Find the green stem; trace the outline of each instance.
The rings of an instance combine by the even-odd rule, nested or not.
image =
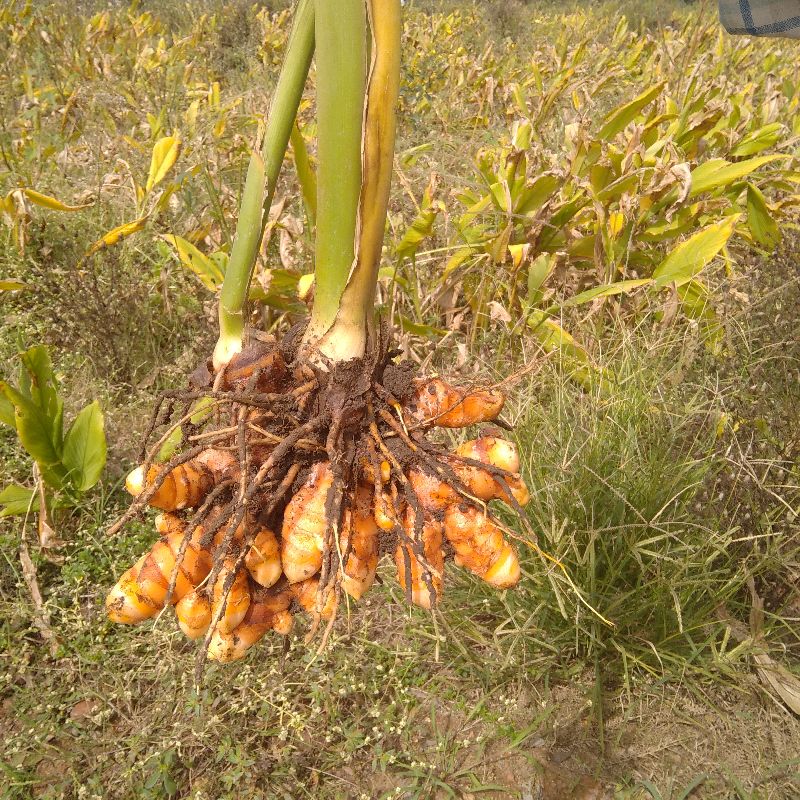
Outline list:
[[[385,229],[393,165],[396,129],[396,108],[399,94],[401,22],[400,0],[367,0],[372,40],[369,82],[363,119],[362,178],[358,216],[358,237],[355,260],[340,300],[336,319],[319,344],[320,351],[331,360],[344,360],[363,355],[374,318],[374,304]]]
[[[252,274],[278,178],[308,73],[314,48],[314,0],[299,0],[283,64],[270,107],[261,155],[254,153],[251,158],[246,179],[236,234],[219,299],[219,316],[220,334],[214,353],[213,361],[216,369],[226,364],[241,348],[244,329],[244,309]]]
[[[366,13],[364,0],[316,0],[315,12],[318,137],[317,157],[318,161],[317,223],[315,247],[315,297],[306,342],[315,342],[331,328],[339,309],[340,300],[354,261],[358,205],[361,186],[361,143],[363,108],[366,83]]]
[[[275,189],[308,74],[315,46],[315,13],[314,0],[299,0],[295,13],[294,23],[283,65],[273,98],[268,125],[262,147],[262,155],[264,159],[267,182],[262,230],[266,225]]]

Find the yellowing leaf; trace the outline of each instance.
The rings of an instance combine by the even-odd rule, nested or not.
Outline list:
[[[442,275],[442,279],[446,278],[453,271],[462,265],[469,258],[475,254],[475,249],[468,247],[465,247],[457,249],[452,256],[448,259]]]
[[[0,292],[21,290],[27,288],[27,284],[17,280],[13,279],[0,279]]]
[[[12,190],[4,197],[0,197],[0,212],[13,216],[16,210],[16,207],[14,201],[14,191]]]
[[[611,139],[624,129],[630,122],[634,120],[641,110],[660,94],[665,86],[665,81],[649,88],[628,103],[611,112],[606,118],[604,124],[599,133],[599,138],[606,140]]]
[[[197,275],[205,287],[214,293],[218,290],[224,279],[224,273],[216,263],[188,241],[175,235],[163,235],[163,239],[174,247],[182,264]]]
[[[617,211],[609,214],[608,221],[608,227],[609,233],[612,239],[616,239],[623,228],[625,223],[625,218],[622,212]]]
[[[737,214],[714,224],[708,226],[677,246],[657,268],[653,273],[655,284],[659,288],[674,282],[679,286],[683,285],[705,268],[728,242],[741,215]]]
[[[178,158],[181,146],[181,142],[179,136],[167,136],[157,141],[152,151],[151,162],[146,187],[147,192],[151,191],[154,187],[164,179]]]
[[[546,352],[558,352],[562,364],[571,378],[586,388],[597,386],[603,392],[608,390],[613,380],[606,370],[600,368],[593,363],[587,350],[554,319],[545,312],[533,309],[529,314],[527,322],[533,334]]]
[[[515,270],[519,269],[527,258],[531,248],[532,247],[529,243],[522,244],[510,244],[508,248],[511,256],[513,266]]]
[[[43,207],[53,210],[65,212],[72,212],[86,208],[92,205],[91,203],[76,205],[68,205],[52,197],[40,193],[30,188],[26,188],[21,190],[29,201],[37,205]]]
[[[782,236],[780,228],[770,212],[763,195],[758,188],[749,183],[747,194],[747,209],[748,213],[747,220],[748,227],[755,241],[767,248],[773,248],[780,243]]]
[[[84,259],[88,258],[95,254],[104,248],[113,246],[121,240],[142,230],[148,219],[147,215],[131,222],[116,227],[109,231],[100,239],[93,243],[84,255]]]
[[[563,304],[563,307],[569,307],[584,304],[593,300],[599,297],[607,297],[626,293],[636,288],[652,283],[652,279],[633,279],[625,280],[609,284],[604,284],[593,287],[572,297]]]
[[[305,302],[314,284],[314,273],[308,273],[300,276],[297,287],[297,294],[299,299]]]
[[[690,199],[706,191],[728,186],[744,178],[765,164],[787,157],[781,154],[773,154],[771,155],[761,156],[739,162],[731,163],[722,158],[712,159],[697,166],[691,173],[691,189],[689,193]]]
[[[735,157],[741,157],[755,154],[775,145],[778,141],[783,133],[784,127],[781,123],[775,122],[764,126],[763,127],[744,136],[731,152],[731,155]]]

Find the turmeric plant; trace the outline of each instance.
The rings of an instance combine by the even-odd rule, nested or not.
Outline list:
[[[20,443],[33,461],[34,487],[11,483],[0,491],[0,517],[38,515],[40,545],[46,546],[53,541],[53,533],[49,521],[54,509],[74,506],[79,497],[98,483],[107,459],[103,414],[97,401],[87,404],[64,431],[64,404],[48,350],[41,344],[19,354],[21,365],[16,383],[0,379],[0,422],[15,430]]]
[[[392,330],[373,312],[392,173],[400,73],[400,0],[300,0],[261,148],[250,160],[236,233],[219,298],[220,336],[211,358],[190,376],[188,388],[164,393],[157,404],[139,466],[128,476],[127,489],[136,499],[111,529],[112,533],[150,506],[164,511],[155,524],[162,538],[120,578],[106,600],[110,619],[135,624],[174,604],[181,629],[191,638],[203,640],[198,659],[235,660],[270,630],[288,634],[294,608],[312,615],[312,634],[326,620],[322,646],[343,602],[360,599],[373,582],[380,555],[393,553],[400,583],[409,602],[431,610],[442,600],[445,565],[449,558],[497,588],[512,588],[521,578],[517,552],[488,502],[498,500],[510,506],[527,526],[522,508],[529,499],[515,446],[489,429],[451,453],[430,438],[435,428],[460,428],[497,420],[506,399],[498,387],[454,387],[440,377],[420,375],[392,344]],[[245,327],[248,289],[277,178],[289,142],[312,55],[317,59],[317,150],[314,299],[310,316],[279,338]],[[159,452],[179,432],[178,447],[167,461],[158,463]]]

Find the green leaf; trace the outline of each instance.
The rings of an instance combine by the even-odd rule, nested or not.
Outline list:
[[[10,427],[15,429],[16,425],[15,418],[15,411],[13,403],[4,395],[0,395],[0,423],[6,424]]]
[[[726,187],[746,177],[765,164],[788,157],[781,154],[764,155],[739,162],[731,163],[721,158],[711,159],[697,166],[691,173],[691,187],[689,198],[695,197],[699,194],[722,187]]]
[[[631,290],[654,282],[649,278],[644,279],[633,279],[625,280],[609,284],[604,284],[593,287],[572,297],[562,304],[562,307],[571,307],[587,303],[599,297],[604,297],[617,295],[629,292]]]
[[[94,486],[99,479],[106,462],[106,442],[103,417],[98,401],[94,401],[80,412],[71,425],[65,437],[62,461],[68,471],[70,483],[78,492],[83,492]]]
[[[63,402],[58,395],[58,384],[53,369],[48,349],[43,344],[31,348],[20,355],[25,370],[24,379],[20,381],[20,387],[29,398],[41,411],[49,423],[51,440],[56,450],[60,453],[63,437],[62,421],[63,417]]]
[[[217,293],[224,279],[224,273],[211,257],[205,255],[190,242],[176,235],[162,235],[162,239],[174,247],[177,252],[180,262],[188,269],[197,275],[205,287],[210,291]]]
[[[521,191],[514,204],[514,213],[523,215],[528,214],[532,211],[537,210],[548,200],[561,185],[562,180],[559,176],[551,174],[545,174],[538,177]]]
[[[26,393],[42,410],[46,410],[56,392],[56,382],[49,353],[45,346],[39,344],[20,354],[20,358],[31,379],[30,383],[26,384]]]
[[[598,135],[600,139],[608,140],[614,137],[636,118],[640,111],[657,97],[664,90],[665,82],[661,82],[647,89],[631,101],[613,111],[605,118],[603,126]]]
[[[415,322],[400,313],[399,320],[402,330],[417,335],[424,336],[429,338],[440,337],[444,336],[448,331],[427,325]]]
[[[398,258],[414,258],[422,242],[432,235],[435,220],[444,207],[441,201],[434,199],[434,188],[431,184],[425,191],[418,213],[395,247],[395,252]]]
[[[775,122],[766,125],[759,129],[751,132],[743,137],[730,153],[735,157],[741,157],[753,155],[773,146],[777,143],[783,133],[784,127],[781,123]]]
[[[710,293],[703,281],[693,279],[677,289],[678,294],[684,314],[691,319],[697,320],[700,324],[705,344],[711,352],[718,354],[721,350],[724,334],[724,330],[711,300]]]
[[[531,305],[535,305],[542,300],[542,296],[541,287],[556,265],[556,257],[551,254],[543,253],[531,262],[528,272],[527,289],[527,302]]]
[[[656,287],[661,288],[673,282],[680,286],[687,282],[706,267],[728,242],[741,215],[737,214],[722,220],[703,229],[673,249],[664,261],[652,272]]]
[[[60,455],[56,450],[52,440],[49,422],[37,405],[19,391],[5,382],[0,381],[0,389],[15,408],[15,424],[20,441],[28,453],[42,466],[52,468],[46,472],[50,477],[51,485],[61,489],[61,480],[63,476],[63,467],[61,466]]]
[[[5,517],[26,514],[32,507],[35,494],[34,490],[25,487],[18,484],[8,484],[0,493],[0,504],[4,506],[0,511],[0,518]]]
[[[748,227],[755,241],[763,246],[771,249],[777,246],[782,238],[780,227],[770,212],[763,195],[756,186],[748,183],[747,196],[747,221]]]

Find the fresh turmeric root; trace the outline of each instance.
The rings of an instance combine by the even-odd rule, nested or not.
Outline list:
[[[403,520],[403,527],[405,534],[405,541],[398,544],[395,553],[395,562],[400,586],[408,594],[415,605],[430,610],[441,595],[444,569],[444,556],[442,550],[442,525],[435,517],[425,516],[422,529],[421,542],[417,542],[415,530],[415,513],[408,507]],[[425,566],[417,554],[420,548],[424,554]]]
[[[323,545],[326,526],[325,506],[328,493],[333,481],[333,476],[328,463],[321,463],[312,467],[311,473],[303,486],[288,504],[284,513],[282,536],[282,549],[281,556],[284,567],[284,572],[290,583],[302,581],[316,574],[322,566]]]
[[[280,554],[280,545],[276,536],[270,529],[262,528],[256,536],[245,559],[245,565],[253,579],[263,587],[268,588],[276,583],[283,573]]]
[[[148,501],[149,505],[167,511],[173,511],[197,506],[227,471],[233,469],[236,462],[231,452],[208,449],[195,458],[170,470],[161,484]],[[143,467],[137,467],[126,478],[126,490],[136,498],[159,479],[163,468],[151,466],[145,481]]]
[[[217,623],[216,630],[223,634],[231,634],[244,619],[251,603],[251,594],[247,570],[235,570],[234,560],[227,557],[218,575],[213,589],[212,612],[212,617],[217,616],[221,607],[222,613]]]
[[[157,541],[149,553],[144,556],[122,576],[107,598],[106,605],[111,621],[127,624],[133,624],[154,616],[165,606],[170,583],[174,572],[175,582],[171,602],[176,603],[207,577],[211,570],[211,560],[208,552],[199,547],[196,537],[192,537],[186,544],[179,564],[177,559],[184,540],[184,533],[176,531]]]
[[[496,419],[502,410],[505,398],[501,393],[484,390],[471,390],[454,387],[439,378],[417,381],[415,395],[407,407],[411,417],[420,424],[451,428],[459,428]]]
[[[283,635],[288,635],[292,628],[293,618],[288,610],[292,600],[292,594],[288,586],[268,588],[258,587],[253,589],[252,599],[248,606],[247,611],[237,626],[228,632],[223,632],[218,625],[211,638],[207,654],[210,659],[226,663],[242,658],[250,647],[262,638],[271,629]]]
[[[195,640],[205,635],[212,620],[212,606],[205,592],[195,589],[183,597],[175,606],[176,616],[181,630],[190,640]]]
[[[439,378],[414,379],[409,370],[395,369],[389,355],[362,376],[354,364],[341,384],[303,361],[292,347],[258,342],[236,355],[222,374],[195,372],[191,391],[169,395],[180,414],[185,443],[208,442],[205,451],[193,444],[191,458],[174,457],[175,466],[151,465],[157,448],[129,475],[125,486],[134,498],[129,517],[149,506],[160,510],[154,524],[161,537],[119,580],[106,599],[111,621],[132,624],[154,617],[169,603],[174,605],[179,627],[189,639],[206,641],[208,657],[225,663],[239,658],[270,630],[287,635],[293,626],[292,607],[306,611],[315,623],[336,618],[343,596],[359,601],[374,583],[381,552],[393,552],[399,585],[413,604],[429,610],[443,601],[446,549],[458,564],[498,589],[511,588],[522,575],[516,550],[506,541],[487,504],[499,499],[519,512],[531,496],[520,474],[520,456],[515,445],[487,430],[448,453],[427,439],[433,427],[456,428],[497,419],[506,400],[499,390],[455,388]],[[215,401],[213,426],[197,435],[198,425],[189,424],[191,404],[203,395]],[[152,425],[169,423],[171,406]]]
[[[476,507],[461,503],[451,506],[446,510],[444,520],[444,533],[449,542],[454,546],[456,564],[466,568],[496,588],[506,589],[516,584],[520,577],[520,565],[515,551],[505,540],[501,531],[485,514]]]
[[[378,526],[372,512],[369,489],[363,485],[357,490],[355,508],[345,512],[340,541],[341,552],[348,553],[344,563],[344,573],[341,579],[342,589],[356,601],[370,588],[374,581],[379,559]]]

